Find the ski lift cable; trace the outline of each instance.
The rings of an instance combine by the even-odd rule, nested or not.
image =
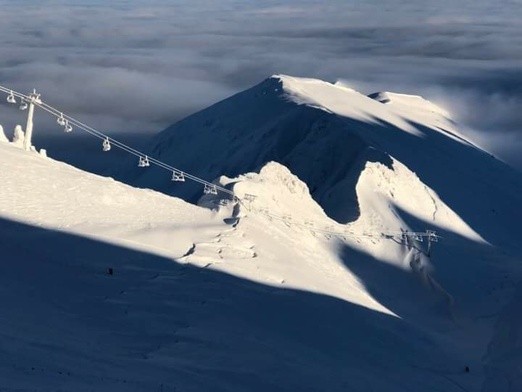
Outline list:
[[[183,173],[185,177],[193,180],[217,190],[217,189],[224,190],[233,195],[233,192],[189,174],[155,159],[148,157],[149,161],[154,163],[170,171],[175,172]],[[378,236],[371,234],[358,234],[335,231],[316,227],[313,231],[325,234],[329,234],[341,237],[367,238],[365,237],[374,238],[379,237],[380,233]],[[105,135],[98,131],[79,122],[73,118],[67,117],[81,129],[85,126],[85,131],[101,139],[108,139]],[[308,225],[299,223],[294,221],[290,222],[287,216],[283,216],[271,213],[262,213],[276,220],[283,221],[302,228],[309,229]],[[138,157],[145,157],[145,155],[112,138],[108,138],[111,140],[121,148]],[[244,205],[243,200],[235,196],[234,196],[240,203]],[[426,236],[426,233],[414,233],[418,234]],[[408,232],[407,235],[413,235],[413,232]]]
[[[111,143],[133,155],[140,157],[147,156],[150,163],[163,168],[171,172],[175,171],[182,172],[186,178],[204,185],[212,186],[221,191],[222,192],[235,196],[233,192],[225,188],[212,183],[165,163],[155,158],[149,156],[111,137],[85,124],[74,118],[64,114],[63,117],[79,128],[101,139],[108,139]],[[46,104],[42,104],[47,111],[55,115],[63,115],[58,110]]]
[[[233,192],[225,188],[200,178],[149,156],[97,130],[72,117],[67,115],[53,107],[43,102],[32,102],[37,106],[52,115],[58,118],[64,118],[70,124],[102,140],[107,140],[116,147],[138,157],[143,157],[147,156],[150,163],[172,172],[175,171],[183,173],[185,177],[191,180],[210,187],[213,189],[229,194],[236,197]],[[14,95],[22,99],[26,99],[30,101],[32,100],[23,94],[13,92]],[[0,91],[10,94],[11,90],[4,88],[0,88]]]
[[[38,101],[34,100],[29,96],[25,95],[13,90],[0,86],[0,91],[13,95],[16,97],[32,102],[37,106],[50,114],[58,118],[62,118],[78,128],[100,139],[104,140],[108,139],[113,145],[129,153],[138,157],[143,157],[147,155],[95,129],[72,117],[67,115],[53,107],[40,100]],[[150,163],[163,168],[171,172],[175,171],[182,172],[186,178],[204,185],[210,186],[217,190],[231,195],[237,198],[232,191],[220,186],[200,178],[156,159],[152,157],[148,157]]]
[[[198,183],[204,185],[207,189],[219,191],[230,195],[241,204],[245,206],[243,200],[235,195],[233,191],[207,181],[161,161],[148,155],[125,144],[114,138],[103,133],[45,103],[33,95],[26,95],[0,85],[0,91],[25,101],[33,104],[57,118],[63,119],[73,126],[122,150],[141,159],[147,158],[148,162],[171,172],[175,172],[182,173],[184,177]],[[319,233],[331,235],[344,238],[377,238],[383,235],[396,236],[404,235],[421,239],[424,237],[437,239],[442,238],[433,231],[421,232],[395,232],[379,233],[379,235],[366,233],[360,234],[350,233],[318,227],[311,228],[309,224],[297,222],[290,217],[254,209],[255,212],[285,223],[291,225],[313,231]]]

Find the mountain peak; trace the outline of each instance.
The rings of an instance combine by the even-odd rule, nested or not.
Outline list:
[[[285,91],[290,92],[300,91],[301,89],[306,87],[311,88],[318,88],[337,89],[346,92],[360,93],[344,84],[345,83],[341,81],[337,81],[334,83],[315,78],[298,77],[289,75],[281,74],[274,74],[268,79],[273,79],[281,82]]]
[[[384,91],[382,92],[376,92],[368,95],[369,98],[384,104],[390,104],[396,107],[408,108],[409,111],[416,110],[423,112],[430,112],[450,119],[450,115],[448,111],[435,104],[419,95],[414,95]]]

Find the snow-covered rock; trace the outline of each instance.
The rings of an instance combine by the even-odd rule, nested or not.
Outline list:
[[[22,148],[24,144],[25,136],[24,132],[21,125],[16,125],[13,132],[13,136],[12,141],[13,145],[18,146],[16,147]]]
[[[1,142],[5,143],[9,141],[6,136],[4,132],[4,130],[1,124],[0,126],[0,142]]]

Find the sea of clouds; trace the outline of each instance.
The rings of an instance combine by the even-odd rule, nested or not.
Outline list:
[[[516,167],[522,168],[522,1],[467,0],[409,1],[392,0],[340,1],[295,0],[281,1],[198,0],[158,1],[0,1],[0,84],[24,91],[37,88],[48,102],[98,128],[114,132],[136,132],[155,133],[185,116],[257,83],[275,72],[335,81],[341,79],[363,93],[385,90],[422,95],[446,108],[470,135],[479,143]],[[23,120],[21,114],[1,104],[0,116],[6,129]],[[56,132],[52,121],[42,118],[38,124],[46,132]]]

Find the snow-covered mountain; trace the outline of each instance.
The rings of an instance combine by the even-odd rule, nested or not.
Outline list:
[[[221,202],[221,195],[201,195],[200,184],[173,183],[165,171],[137,168],[134,161],[119,174],[128,182],[184,197],[185,201],[148,189],[140,189],[82,171],[0,141],[0,235],[2,314],[5,322],[0,325],[4,358],[0,360],[0,386],[6,390],[207,391],[293,391],[297,390],[366,391],[442,390],[447,391],[516,391],[522,387],[520,335],[522,328],[518,303],[521,293],[520,196],[521,176],[462,136],[447,112],[420,97],[386,92],[364,96],[341,84],[276,75],[260,84],[198,113],[163,131],[154,142],[150,155],[231,189],[237,196],[256,195],[254,202],[234,205]],[[435,229],[443,238],[428,252],[427,243],[395,235],[403,230],[420,230]],[[346,235],[331,236],[323,228]]]
[[[392,169],[392,160],[400,162],[417,175],[420,181],[432,189],[467,223],[488,242],[516,247],[520,233],[518,223],[522,218],[522,209],[513,209],[520,201],[521,175],[473,144],[460,133],[446,111],[421,97],[390,93],[379,93],[365,96],[339,83],[333,84],[318,80],[277,75],[270,78],[256,86],[197,113],[168,128],[158,135],[151,148],[151,155],[206,179],[214,179],[221,175],[234,176],[251,171],[257,171],[269,161],[279,162],[306,183],[313,197],[331,218],[341,223],[353,222],[360,214],[355,192],[358,179],[368,162],[378,162]],[[197,200],[201,191],[198,186],[180,186],[155,170],[136,172],[134,160],[123,172],[122,178],[139,186],[152,188],[193,201]]]

